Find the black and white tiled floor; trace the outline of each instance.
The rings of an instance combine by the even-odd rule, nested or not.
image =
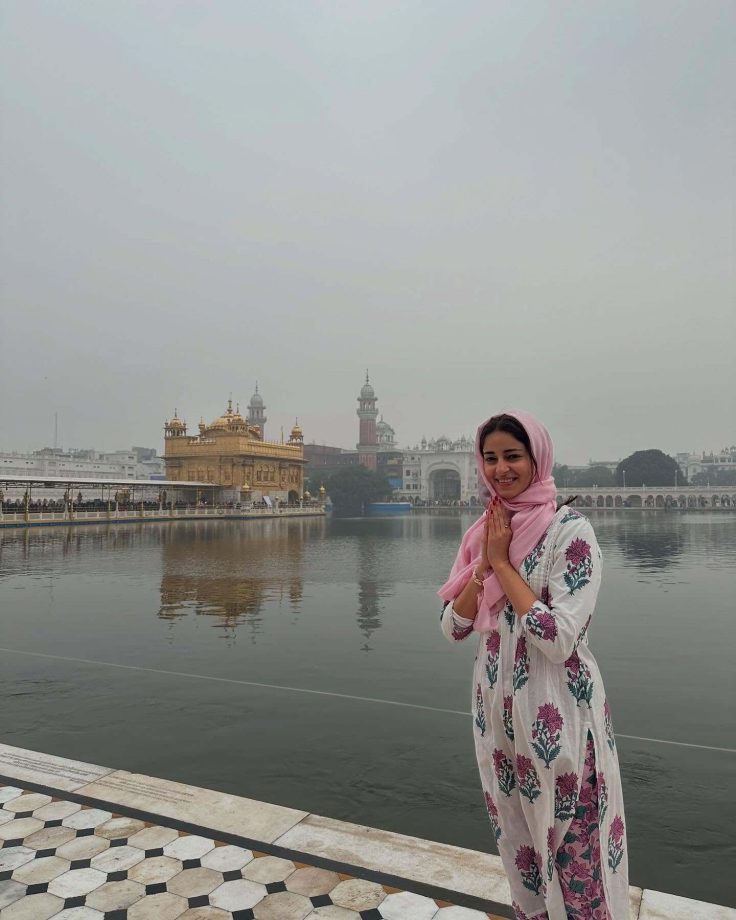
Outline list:
[[[150,823],[100,808],[14,786],[0,787],[0,920],[252,920],[486,920],[494,915],[316,866],[306,860],[287,859],[175,829],[164,822]]]

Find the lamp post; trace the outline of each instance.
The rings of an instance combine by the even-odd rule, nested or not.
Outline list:
[[[626,488],[625,475],[625,469],[622,469],[623,485],[624,490]]]

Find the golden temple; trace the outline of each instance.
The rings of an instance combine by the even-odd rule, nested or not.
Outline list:
[[[188,435],[186,423],[175,413],[164,425],[164,454],[167,480],[208,482],[219,487],[222,499],[231,501],[258,500],[267,497],[283,501],[297,501],[302,498],[304,478],[304,447],[302,430],[296,422],[286,443],[271,442],[263,439],[263,426],[241,416],[238,406],[234,411],[231,398],[224,413],[210,424],[200,421],[197,435]]]

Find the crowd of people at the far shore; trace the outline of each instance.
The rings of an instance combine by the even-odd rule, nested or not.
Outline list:
[[[322,506],[316,501],[289,502],[274,499],[270,506],[265,501],[212,503],[203,499],[197,502],[151,500],[135,501],[130,500],[84,499],[79,495],[74,498],[44,499],[30,499],[26,496],[9,499],[0,494],[0,508],[4,514],[44,513],[55,514],[86,512],[124,512],[188,510],[192,511],[209,509],[218,510],[279,510]]]
[[[425,500],[417,498],[412,500],[413,507],[451,507],[466,508],[477,507],[480,503],[478,498],[472,496],[469,501],[464,500],[442,499],[429,499]]]

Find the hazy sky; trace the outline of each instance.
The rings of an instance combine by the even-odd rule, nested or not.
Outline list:
[[[173,0],[2,0],[0,7],[2,374],[0,449],[35,449],[52,443],[57,410],[61,445],[118,449],[134,444],[162,447],[162,424],[176,407],[191,426],[222,413],[229,395],[246,404],[258,379],[268,409],[267,437],[276,438],[298,416],[308,442],[355,446],[357,394],[369,366],[381,410],[403,446],[427,436],[471,434],[481,419],[510,405],[529,409],[548,423],[563,462],[623,457],[634,449],[699,450],[736,442],[735,172],[736,154],[736,4],[714,0],[453,2]]]

